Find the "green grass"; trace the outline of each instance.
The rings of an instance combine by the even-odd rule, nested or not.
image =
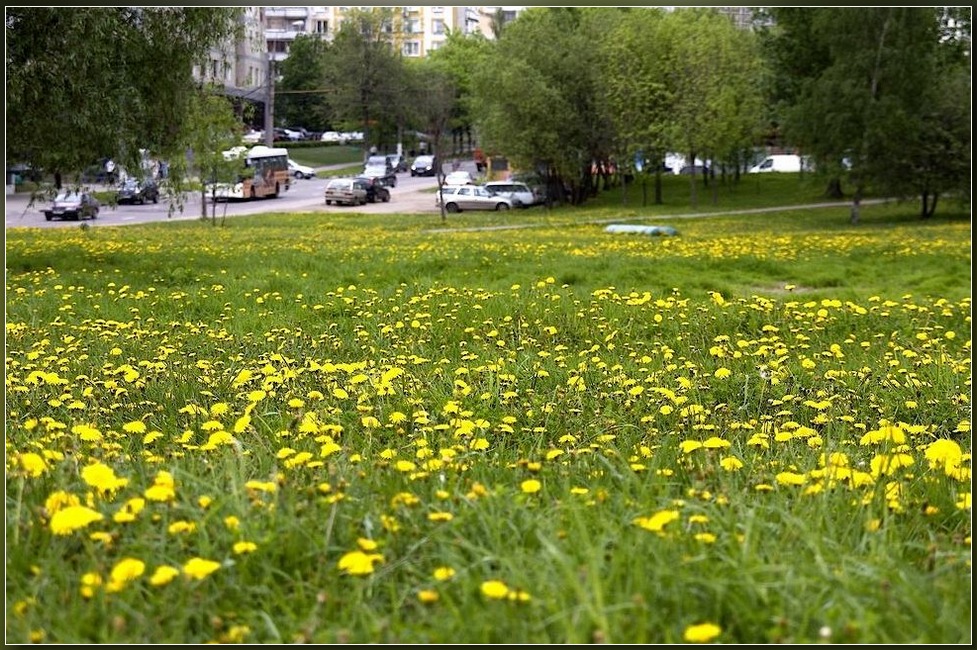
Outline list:
[[[679,643],[697,631],[721,643],[971,643],[971,229],[968,209],[920,222],[912,204],[866,205],[856,227],[842,207],[703,217],[707,211],[819,201],[819,185],[794,178],[730,186],[717,205],[692,207],[682,185],[668,184],[664,206],[640,205],[611,189],[581,208],[439,215],[367,215],[339,211],[234,217],[218,228],[203,220],[98,228],[8,229],[6,247],[6,440],[7,640],[13,643]],[[656,237],[606,233],[607,222],[673,225],[678,235]],[[87,524],[71,515],[84,511],[102,517]],[[173,580],[153,579],[172,566]]]

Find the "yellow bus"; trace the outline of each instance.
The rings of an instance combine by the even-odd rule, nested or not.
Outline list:
[[[240,174],[236,183],[215,183],[208,193],[216,200],[224,200],[235,199],[240,200],[270,197],[278,197],[281,191],[290,189],[291,179],[288,168],[288,150],[284,148],[275,148],[259,145],[251,148],[246,154],[244,164],[244,172]],[[226,160],[233,160],[245,153],[239,148],[223,152]]]

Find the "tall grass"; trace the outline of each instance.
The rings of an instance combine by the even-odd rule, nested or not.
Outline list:
[[[221,228],[194,222],[81,229],[7,230],[6,441],[7,638],[9,642],[106,643],[969,643],[971,639],[971,234],[966,215],[920,222],[900,203],[865,206],[861,225],[849,225],[844,207],[695,218],[687,205],[621,207],[612,191],[586,208],[451,215],[370,215],[329,212],[234,217]],[[676,236],[609,234],[607,221],[672,224]]]

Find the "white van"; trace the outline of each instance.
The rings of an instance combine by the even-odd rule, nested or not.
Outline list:
[[[810,165],[807,160],[798,155],[790,154],[778,154],[766,157],[763,161],[749,169],[748,173],[785,172],[801,172],[802,166],[806,170],[810,170]]]

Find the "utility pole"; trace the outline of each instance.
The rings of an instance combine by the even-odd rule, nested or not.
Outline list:
[[[265,144],[269,147],[273,147],[274,137],[274,88],[275,84],[274,69],[274,61],[272,53],[268,51],[267,80],[267,92],[265,104]]]

